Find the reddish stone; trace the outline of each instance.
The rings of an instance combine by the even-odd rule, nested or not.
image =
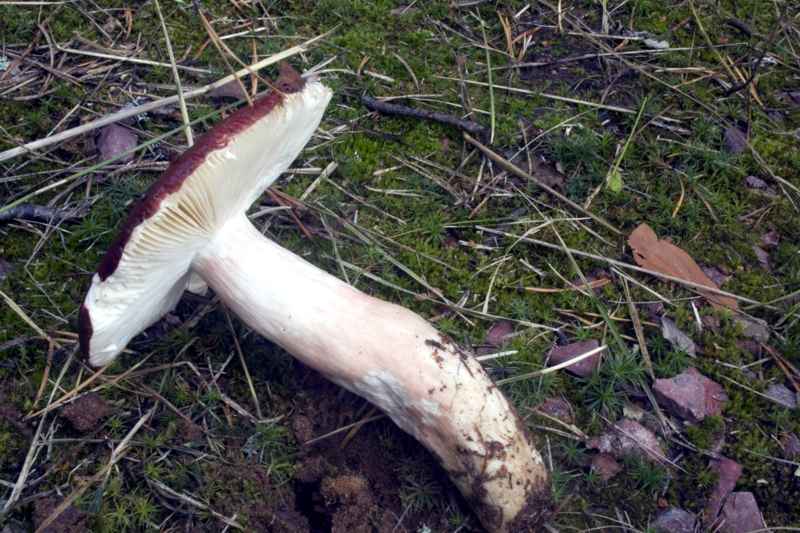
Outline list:
[[[721,326],[721,322],[719,318],[715,316],[711,315],[704,315],[701,319],[703,325],[707,328],[715,332],[719,331]]]
[[[747,148],[747,134],[741,130],[734,126],[729,126],[724,133],[724,146],[730,153],[737,154],[744,152]]]
[[[753,355],[757,357],[761,357],[763,349],[762,350],[761,344],[756,341],[749,339],[742,340],[736,341],[736,345],[744,352],[748,352]]]
[[[770,260],[769,253],[761,247],[754,245],[752,248],[761,267],[766,270],[770,270]]]
[[[608,481],[618,474],[622,470],[622,466],[617,462],[611,454],[605,453],[599,453],[592,458],[591,469],[598,474],[603,481]]]
[[[738,480],[742,474],[742,467],[734,461],[725,457],[721,457],[711,461],[710,466],[718,475],[718,480],[708,500],[704,513],[706,523],[709,524],[716,520],[722,507],[726,497],[733,491]]]
[[[737,316],[733,319],[742,329],[742,335],[757,342],[762,342],[766,343],[769,339],[770,335],[770,331],[765,321],[759,319]]]
[[[651,321],[659,322],[660,318],[665,312],[665,308],[663,303],[659,301],[660,302],[647,303],[642,305],[643,312]]]
[[[754,496],[751,492],[735,492],[730,494],[726,502],[722,511],[722,522],[720,530],[721,533],[747,533],[766,530],[766,524]]]
[[[773,401],[783,407],[790,409],[796,409],[798,405],[797,397],[796,393],[782,384],[777,384],[773,383],[767,389],[764,394]]]
[[[0,283],[6,278],[8,274],[12,272],[13,268],[12,264],[0,257]]]
[[[132,130],[118,124],[111,124],[101,129],[96,142],[97,147],[101,161],[106,161],[135,148],[138,142],[138,137]],[[117,163],[125,163],[130,161],[134,158],[134,153],[130,152],[116,160]]]
[[[552,366],[563,363],[599,347],[599,342],[594,339],[576,342],[561,346],[556,346],[549,352],[549,365]],[[599,365],[601,356],[603,352],[599,352],[589,357],[581,360],[566,367],[566,370],[580,377],[590,377]]]
[[[616,458],[622,458],[628,456],[639,456],[655,461],[661,461],[667,456],[654,433],[637,422],[633,420],[625,418],[616,423],[613,428],[600,436],[590,439],[587,443],[588,448],[612,455]]]
[[[800,458],[800,438],[794,433],[785,433],[781,439],[781,444],[785,457],[790,460]]]
[[[703,272],[720,288],[724,283],[730,279],[731,275],[725,272],[721,269],[715,266],[701,266]]]
[[[62,504],[63,500],[56,496],[48,496],[50,497],[37,498],[34,503],[33,521],[37,531],[44,533],[78,533],[88,531],[87,524],[88,518],[86,514],[70,504],[49,525],[42,527],[46,521],[56,510]]]
[[[485,343],[495,347],[500,347],[505,343],[508,336],[513,333],[514,329],[513,323],[502,319],[501,321],[495,322],[489,329],[484,340]]]
[[[656,533],[694,533],[696,526],[697,520],[695,515],[680,508],[671,508],[661,513],[660,513],[651,525]]]
[[[93,429],[107,416],[111,413],[111,406],[98,394],[93,392],[79,397],[62,409],[62,414],[78,432],[86,432]]]
[[[244,82],[240,82],[236,80],[231,81],[226,83],[209,91],[208,96],[214,99],[220,99],[241,100],[246,98],[246,94],[243,88]]]
[[[683,373],[668,379],[657,379],[653,387],[656,398],[660,404],[678,416],[695,423],[702,421],[706,416],[720,415],[724,404],[728,398],[722,387],[717,383],[707,378],[694,368],[690,367]]]
[[[764,180],[755,176],[750,175],[745,178],[745,184],[748,188],[755,189],[765,189],[769,186]]]
[[[762,247],[767,249],[777,247],[779,243],[780,239],[779,235],[776,230],[772,230],[762,235],[761,236],[761,243]]]
[[[547,399],[538,406],[537,407],[538,410],[550,416],[570,424],[574,422],[574,416],[571,404],[566,400],[560,397],[552,397]]]

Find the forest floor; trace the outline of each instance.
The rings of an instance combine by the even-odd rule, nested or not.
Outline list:
[[[738,532],[763,518],[770,527],[800,527],[800,27],[800,4],[787,0],[541,0],[532,2],[340,0],[277,2],[232,0],[0,3],[0,526],[4,531],[303,531],[454,532],[482,531],[469,507],[428,452],[363,400],[333,385],[227,314],[214,295],[186,295],[172,313],[132,341],[118,361],[97,373],[77,352],[77,314],[91,277],[129,207],[187,145],[182,110],[174,101],[101,128],[96,120],[178,94],[174,69],[186,94],[287,49],[296,70],[316,70],[335,95],[318,132],[292,167],[252,209],[252,218],[267,236],[364,291],[411,308],[479,357],[521,414],[552,475],[555,509],[546,526],[549,531],[664,531],[666,517],[679,517],[689,527]],[[185,98],[192,130],[197,137],[243,102],[241,86]],[[371,112],[363,96],[479,124],[482,143],[470,142],[458,124]],[[585,368],[542,372],[558,358],[578,355],[593,345],[607,348]],[[278,74],[275,64],[241,80],[252,95]],[[680,405],[700,390],[701,398],[693,415]],[[649,227],[660,240],[638,239]]]

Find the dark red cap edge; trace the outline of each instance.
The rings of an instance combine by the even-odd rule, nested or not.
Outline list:
[[[280,75],[272,90],[249,106],[242,107],[214,126],[193,145],[170,164],[164,173],[132,208],[127,218],[120,228],[119,233],[98,266],[97,272],[102,282],[112,275],[116,269],[134,229],[157,212],[164,198],[180,189],[185,180],[201,166],[210,152],[225,147],[240,133],[268,114],[283,101],[284,95],[301,91],[305,85],[305,80],[285,61],[279,65]],[[91,334],[91,323],[87,309],[86,315],[89,331],[86,348]],[[81,320],[83,321],[83,309],[82,305]]]

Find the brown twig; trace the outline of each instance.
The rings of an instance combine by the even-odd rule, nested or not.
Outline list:
[[[370,110],[386,115],[410,117],[436,122],[456,127],[463,131],[473,135],[481,139],[489,139],[489,132],[483,125],[471,120],[461,119],[452,115],[440,112],[417,109],[403,105],[390,103],[376,99],[365,94],[361,99],[363,104]]]
[[[82,206],[66,210],[53,207],[31,204],[21,204],[0,212],[0,223],[8,222],[17,219],[22,219],[49,223],[78,218],[86,213],[86,206]]]

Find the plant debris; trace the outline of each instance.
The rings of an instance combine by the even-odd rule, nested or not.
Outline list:
[[[628,242],[634,253],[634,259],[638,265],[668,275],[709,287],[718,288],[716,284],[709,278],[691,257],[684,250],[665,240],[658,239],[654,231],[646,224],[641,224],[629,235]],[[727,307],[734,310],[738,309],[738,304],[734,298],[706,292],[699,290],[715,307]]]
[[[679,329],[673,320],[672,320],[666,316],[661,316],[660,319],[662,327],[662,336],[671,343],[674,348],[682,351],[696,358],[696,346],[693,340]]]

